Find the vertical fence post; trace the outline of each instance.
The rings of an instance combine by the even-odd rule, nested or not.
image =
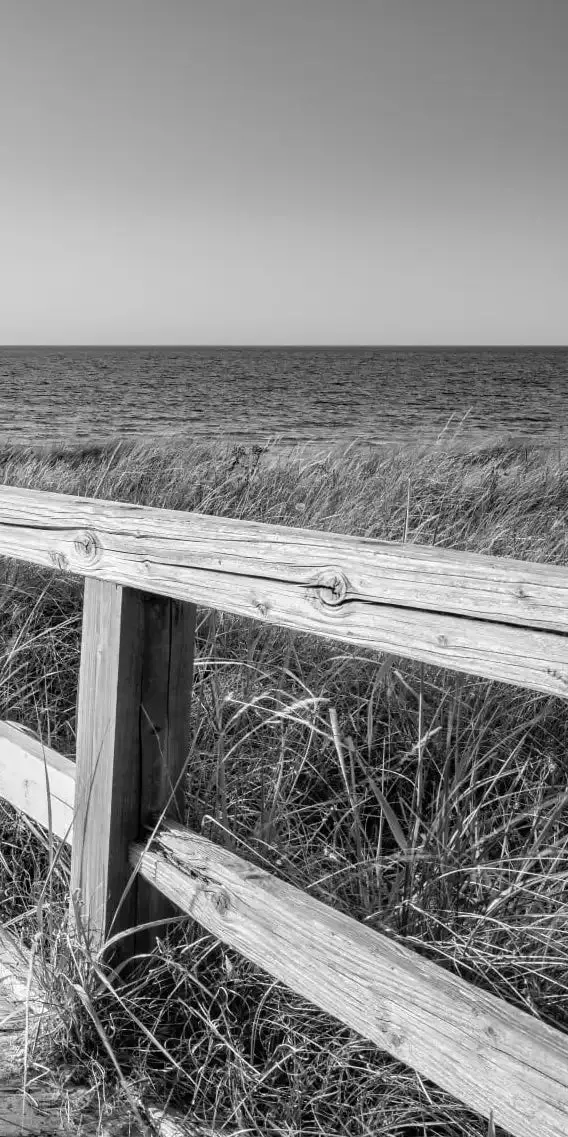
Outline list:
[[[186,758],[188,749],[188,716],[192,674],[195,607],[88,577],[85,584],[78,708],[76,788],[70,889],[81,905],[82,921],[93,948],[101,948],[108,936],[150,919],[165,919],[171,912],[170,906],[149,894],[149,886],[135,879],[124,896],[131,873],[128,863],[128,846],[141,835],[149,813],[161,810]],[[124,957],[134,949],[134,941],[128,937],[115,954]],[[175,816],[182,803],[183,789],[180,785],[169,812]]]
[[[187,762],[190,744],[190,699],[193,677],[196,605],[147,594],[145,606],[145,631],[142,676],[141,721],[141,790],[140,813],[141,832],[151,819],[165,811],[166,815],[185,823],[183,772]],[[138,877],[136,923],[141,924],[164,920],[182,914],[160,891]],[[154,928],[137,933],[135,949],[139,952],[151,950],[160,929]]]

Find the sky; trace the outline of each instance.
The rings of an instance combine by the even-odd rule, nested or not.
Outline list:
[[[0,344],[567,344],[568,340],[568,0],[0,0]]]

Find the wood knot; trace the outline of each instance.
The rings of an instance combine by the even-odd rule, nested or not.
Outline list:
[[[349,584],[347,579],[341,570],[335,568],[331,568],[323,571],[318,577],[316,585],[320,601],[327,606],[338,606],[344,601],[347,595]]]
[[[97,561],[100,550],[100,546],[98,538],[94,532],[87,530],[83,530],[76,535],[74,541],[74,549],[80,561],[81,566],[92,565]]]
[[[230,907],[230,899],[227,893],[221,890],[215,897],[213,902],[218,914],[221,916],[225,916]]]

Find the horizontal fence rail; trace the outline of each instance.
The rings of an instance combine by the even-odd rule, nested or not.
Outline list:
[[[561,567],[408,544],[404,545],[349,536],[5,487],[0,493],[0,554],[304,631],[560,696],[568,697],[568,573]]]
[[[0,486],[0,554],[85,577],[75,762],[63,757],[16,724],[0,723],[0,795],[71,846],[72,913],[97,947],[148,951],[152,938],[137,925],[163,921],[181,910],[313,1003],[519,1137],[561,1137],[568,1132],[568,1036],[449,973],[397,942],[342,914],[182,826],[189,733],[196,604],[560,696],[568,697],[568,570],[563,567],[20,489]],[[146,834],[156,813],[162,821],[149,842]]]
[[[70,845],[72,837],[75,791],[75,764],[38,740],[38,738],[12,723],[0,722],[0,796]]]
[[[338,912],[237,855],[171,821],[165,821],[149,843],[131,843],[128,862],[151,885],[220,940],[235,949],[325,1011],[461,1099],[465,1104],[522,1137],[565,1137],[568,1114],[568,1037],[434,964],[406,947]],[[52,810],[54,834],[71,844],[76,766],[12,725],[0,724],[0,794],[6,797],[6,758],[13,760],[17,751],[20,774],[33,789],[16,804],[44,825],[47,814],[47,781],[59,807]]]

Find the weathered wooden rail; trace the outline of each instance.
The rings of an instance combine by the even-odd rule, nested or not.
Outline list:
[[[4,487],[0,488],[0,554],[85,576],[76,763],[62,757],[13,724],[0,724],[0,794],[72,845],[71,885],[95,944],[102,947],[110,936],[181,910],[311,1001],[519,1137],[559,1137],[568,1133],[568,1037],[188,830],[179,823],[188,740],[188,712],[192,678],[195,613],[198,604],[562,696],[568,697],[568,571],[560,567],[107,502]],[[156,813],[164,812],[164,821],[149,842],[147,826]],[[134,932],[123,945],[142,944]]]

